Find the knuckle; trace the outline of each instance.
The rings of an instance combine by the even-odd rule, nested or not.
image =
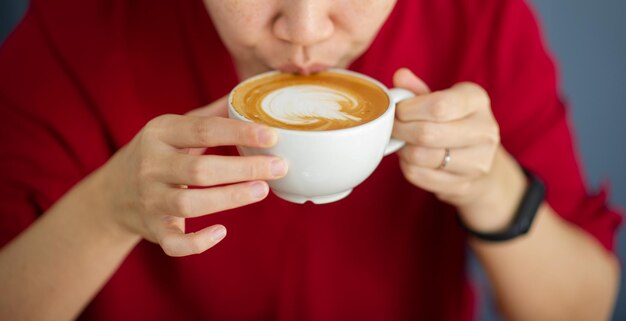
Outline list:
[[[494,120],[494,124],[488,128],[486,136],[486,141],[492,145],[496,145],[500,143],[500,128]]]
[[[417,128],[415,135],[415,143],[422,145],[431,145],[436,142],[437,132],[437,126],[432,123],[426,122]]]
[[[210,146],[215,129],[217,125],[217,120],[213,117],[208,118],[200,118],[196,120],[193,126],[193,132],[199,143],[203,145]]]
[[[144,213],[151,213],[159,210],[159,198],[155,197],[155,196],[151,188],[147,188],[140,183],[136,191],[137,195],[136,205],[139,212]]]
[[[176,257],[181,256],[179,252],[177,250],[175,244],[175,240],[172,236],[167,236],[162,238],[160,242],[159,242],[165,254],[171,257]]]
[[[480,106],[490,108],[491,104],[491,100],[489,94],[486,89],[479,85],[473,82],[464,82],[459,84],[468,90],[468,92],[472,95],[474,102]]]
[[[248,178],[252,179],[253,178],[259,177],[263,170],[261,165],[259,165],[259,162],[248,162],[246,165],[245,170],[245,174]]]
[[[500,142],[501,141],[500,130],[499,126],[496,125],[492,127],[491,134],[491,141],[492,145],[498,145]]]
[[[419,165],[423,165],[427,162],[428,158],[426,154],[423,149],[416,147],[414,147],[409,150],[409,157],[412,163]]]
[[[252,173],[254,178],[267,178],[272,176],[271,173],[271,166],[272,166],[271,162],[272,160],[268,158],[264,157],[254,162],[253,161],[252,169]]]
[[[163,245],[161,246],[165,254],[171,257],[179,257],[180,255],[172,248],[169,246]]]
[[[241,186],[237,186],[232,188],[228,196],[229,200],[232,205],[237,205],[244,204],[248,203],[251,199],[250,191],[248,189]]]
[[[257,143],[258,139],[257,138],[258,134],[257,136],[258,131],[256,126],[245,123],[240,124],[241,128],[236,132],[239,134],[238,140],[243,143],[252,145]]]
[[[490,126],[490,127],[484,130],[480,135],[478,141],[482,143],[484,143],[490,146],[494,146],[499,144],[500,142],[500,133],[499,126]]]
[[[400,160],[400,164],[402,167],[403,163],[413,163],[413,161],[411,158],[411,149],[412,151],[411,145],[408,145],[403,148],[399,150],[398,155]]]
[[[408,181],[414,184],[418,184],[420,181],[417,179],[416,178],[414,174],[414,171],[411,166],[406,165],[401,168],[403,169],[402,171],[404,178]]]
[[[199,254],[205,251],[206,247],[204,242],[202,242],[201,238],[194,232],[195,233],[190,233],[188,234],[189,238],[188,251],[189,249],[190,254]]]
[[[402,121],[402,122],[406,122],[407,120],[407,118],[404,112],[400,107],[400,105],[397,105],[395,113],[395,118],[396,118],[395,122]],[[394,125],[394,127],[394,132],[396,129]]]
[[[479,175],[477,176],[483,176],[488,174],[491,170],[491,164],[486,162],[479,163],[476,169],[476,173]]]
[[[404,176],[410,181],[416,181],[423,182],[423,173],[415,166],[406,162],[401,163],[402,167]]]
[[[251,161],[245,163],[244,175],[249,179],[259,179],[271,177],[271,159],[264,157],[256,157],[251,159]]]
[[[436,179],[431,173],[431,171],[429,171],[421,170],[417,172],[415,177],[420,181],[426,186],[435,186],[439,185],[436,183],[438,183]]]
[[[484,92],[484,89],[479,85],[474,82],[470,81],[463,81],[456,84],[455,87],[459,87],[460,88],[469,90],[477,92]]]
[[[199,186],[204,184],[207,180],[206,178],[212,175],[210,166],[206,166],[206,164],[201,157],[197,157],[189,163],[187,170],[187,174],[190,184]]]
[[[411,114],[412,105],[409,104],[405,101],[403,101],[398,104],[396,108],[396,116],[399,120],[404,121],[410,121],[412,112]]]
[[[141,136],[148,138],[155,138],[159,136],[162,129],[172,116],[170,115],[160,115],[148,121],[144,127],[142,131],[143,135]]]
[[[447,120],[451,102],[451,98],[449,94],[441,93],[436,96],[436,97],[430,109],[431,114],[436,121],[443,121]]]
[[[490,106],[490,97],[486,89],[485,89],[481,86],[475,83],[471,82],[466,82],[468,83],[465,83],[468,87],[476,93],[476,97],[478,97],[479,101],[482,105],[489,106]]]
[[[481,177],[486,175],[489,174],[491,167],[489,163],[483,161],[479,161],[468,165],[467,170],[467,176],[473,179]]]
[[[462,81],[455,85],[455,86],[465,88],[472,90],[478,90],[482,89],[482,87],[474,82],[470,81]]]
[[[189,193],[184,193],[184,191],[178,191],[172,194],[171,207],[172,211],[178,215],[176,216],[188,217],[192,215],[193,211],[193,203],[190,198]]]
[[[149,120],[144,128],[147,130],[152,130],[157,129],[162,127],[164,122],[168,121],[166,120],[171,116],[167,115],[161,115],[156,117]]]

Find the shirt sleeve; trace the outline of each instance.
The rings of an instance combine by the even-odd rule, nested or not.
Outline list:
[[[64,193],[93,169],[85,165],[88,158],[99,156],[97,150],[105,150],[103,141],[83,129],[95,126],[89,115],[86,100],[80,90],[80,86],[72,76],[57,53],[44,25],[38,15],[35,0],[23,20],[0,48],[0,247],[4,245],[18,235],[59,199]],[[84,149],[85,153],[75,153]]]
[[[491,1],[476,13],[475,25],[468,27],[473,30],[470,49],[467,53],[471,66],[487,66],[480,71],[477,67],[473,72],[477,81],[488,91],[492,101],[492,108],[500,126],[502,144],[522,165],[538,175],[546,184],[547,191],[546,200],[559,216],[588,232],[608,250],[613,250],[616,231],[621,221],[621,215],[607,204],[608,191],[604,188],[597,192],[590,192],[584,179],[575,145],[574,136],[567,109],[559,94],[557,74],[555,64],[542,39],[541,31],[530,7],[522,0]]]

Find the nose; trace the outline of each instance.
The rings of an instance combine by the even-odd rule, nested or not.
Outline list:
[[[327,0],[284,0],[281,10],[274,22],[273,29],[275,36],[282,40],[301,46],[309,46],[323,41],[331,37],[334,31],[334,25],[330,13],[330,2]]]

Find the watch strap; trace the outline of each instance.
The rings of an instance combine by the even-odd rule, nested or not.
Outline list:
[[[457,214],[457,218],[460,225],[467,233],[483,241],[496,242],[501,242],[510,240],[527,233],[531,227],[539,207],[542,203],[544,199],[546,189],[542,181],[535,175],[527,169],[522,168],[528,180],[528,186],[515,214],[512,222],[506,230],[495,232],[486,233],[473,230],[464,224],[464,223]]]

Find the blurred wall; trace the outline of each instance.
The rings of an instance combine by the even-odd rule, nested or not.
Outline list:
[[[28,4],[28,0],[0,0],[0,44],[12,29],[15,24],[20,20]]]
[[[626,208],[626,137],[626,49],[626,1],[622,0],[532,0],[544,28],[548,43],[559,63],[562,79],[563,93],[571,108],[571,115],[577,131],[577,137],[584,167],[592,188],[597,189],[602,182],[610,181],[612,188],[612,203],[622,209]],[[0,0],[0,44],[19,20],[27,5],[28,0]],[[486,300],[482,300],[480,311],[480,320],[499,320],[492,304]],[[615,314],[614,320],[626,320],[626,296],[623,283]],[[480,292],[489,298],[489,290],[484,284],[484,276],[476,264],[472,264],[472,272],[483,285]],[[622,229],[617,243],[621,259],[626,258],[626,234]],[[626,278],[626,269],[622,266],[622,283]]]

